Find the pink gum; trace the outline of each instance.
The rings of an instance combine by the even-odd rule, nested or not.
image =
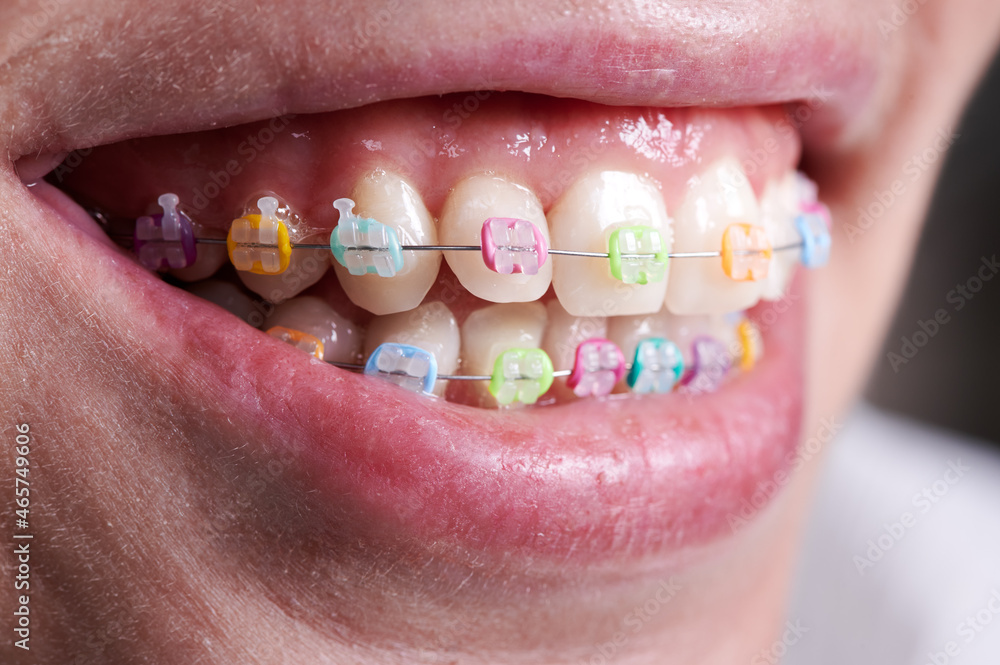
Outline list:
[[[58,168],[53,179],[117,214],[134,217],[147,213],[159,194],[173,190],[197,223],[223,230],[253,197],[266,190],[279,194],[314,227],[330,229],[338,218],[330,202],[351,192],[357,180],[377,168],[395,171],[410,180],[435,216],[457,180],[474,173],[495,172],[533,189],[546,211],[571,183],[591,170],[623,170],[647,175],[660,185],[669,213],[679,206],[688,180],[721,156],[732,155],[742,162],[758,195],[768,180],[797,165],[801,142],[779,106],[728,109],[611,107],[587,102],[516,93],[479,92],[385,102],[362,108],[315,115],[288,117],[200,133],[137,139],[97,148],[75,169]]]

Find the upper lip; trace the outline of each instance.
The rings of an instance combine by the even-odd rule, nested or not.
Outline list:
[[[737,106],[790,102],[822,96],[823,104],[805,130],[807,141],[837,137],[873,91],[879,40],[870,38],[874,22],[821,3],[804,16],[797,3],[739,3],[723,2],[619,3],[610,10],[604,3],[585,1],[564,12],[564,3],[533,2],[531,14],[515,3],[483,2],[450,13],[427,15],[420,4],[390,0],[348,20],[316,21],[314,8],[259,5],[243,0],[225,5],[176,4],[163,7],[173,15],[151,12],[139,3],[106,4],[115,16],[98,16],[53,46],[25,46],[8,55],[6,73],[0,73],[0,117],[16,129],[10,148],[13,157],[77,149],[143,135],[166,134],[242,123],[283,114],[329,111],[388,99],[480,89],[517,90],[615,104],[658,106],[710,105]],[[49,18],[49,23],[80,20],[69,12]],[[62,82],[39,95],[37,83],[45,80]]]

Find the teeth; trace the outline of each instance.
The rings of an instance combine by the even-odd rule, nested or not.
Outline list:
[[[184,268],[174,269],[169,270],[169,274],[183,281],[194,282],[204,280],[212,276],[228,262],[228,256],[225,246],[210,244],[198,244],[196,258],[193,264]]]
[[[573,367],[577,347],[586,340],[592,338],[603,338],[607,336],[608,319],[604,317],[576,317],[569,314],[558,300],[550,300],[547,305],[547,325],[541,346],[548,354],[557,369],[568,369]]]
[[[545,352],[536,348],[517,348],[504,351],[496,361],[489,386],[489,391],[500,405],[509,405],[513,403],[533,404],[551,388],[553,380],[553,368],[551,360]]]
[[[613,317],[608,320],[608,339],[616,343],[622,351],[627,362],[632,363],[637,346],[640,341],[651,338],[667,338],[681,346],[679,341],[670,336],[675,326],[674,321],[675,317],[668,313],[664,308],[659,312],[652,314],[633,316]]]
[[[304,296],[288,300],[277,306],[261,328],[265,330],[278,326],[314,336],[324,344],[323,360],[339,362],[356,362],[361,359],[362,337],[362,329],[342,317],[321,299],[309,296]]]
[[[267,333],[271,336],[295,347],[304,352],[321,360],[324,359],[325,352],[323,342],[314,336],[297,330],[286,328],[282,326],[275,326],[268,329]]]
[[[676,343],[681,350],[687,367],[691,367],[695,359],[693,348],[694,342],[701,337],[711,337],[724,346],[732,357],[737,359],[737,364],[742,352],[742,345],[739,340],[738,327],[739,320],[743,317],[730,315],[702,315],[700,316],[671,316],[666,320],[665,333],[667,337]]]
[[[690,367],[694,359],[692,347],[694,341],[700,337],[711,337],[719,341],[728,350],[734,359],[733,365],[738,365],[742,355],[742,344],[740,340],[738,325],[743,318],[741,315],[719,315],[675,316],[665,309],[655,314],[629,317],[612,317],[608,323],[608,338],[617,344],[622,350],[627,362],[632,362],[638,342],[651,338],[664,338],[674,342],[681,351],[686,366]]]
[[[321,279],[330,266],[329,251],[318,249],[292,249],[288,268],[280,274],[268,275],[242,271],[237,272],[240,279],[247,288],[272,303],[279,304],[297,296],[301,292]],[[315,238],[298,241],[310,243],[318,242]]]
[[[438,235],[432,218],[416,190],[399,175],[377,168],[358,182],[350,195],[356,205],[354,212],[357,216],[372,219],[396,230],[401,245],[438,245]],[[412,310],[418,306],[435,281],[440,267],[441,253],[436,251],[405,251],[403,255],[403,266],[394,277],[381,277],[376,274],[351,275],[347,268],[334,261],[334,269],[344,290],[352,302],[377,315],[385,315]]]
[[[253,327],[259,327],[263,321],[263,316],[253,301],[234,284],[218,280],[206,280],[191,284],[186,290],[194,295],[213,303],[228,311]]]
[[[538,348],[542,342],[547,320],[546,308],[540,302],[520,304],[500,304],[488,306],[471,313],[461,327],[461,365],[465,374],[478,375],[492,375],[496,359],[503,353],[512,349]],[[484,406],[495,406],[497,401],[488,391],[487,381],[475,381],[471,387]]]
[[[577,349],[581,343],[592,338],[603,338],[607,336],[608,320],[604,317],[575,317],[566,312],[558,300],[553,299],[547,303],[547,323],[541,347],[550,357],[555,369],[570,369],[574,367]],[[572,391],[568,390],[563,382],[557,382],[554,391],[565,396],[571,395]]]
[[[608,171],[588,175],[572,185],[548,213],[553,248],[595,252],[608,252],[610,235],[618,228],[641,225],[660,230],[663,251],[671,251],[670,221],[659,190],[652,182],[632,173]],[[556,294],[566,311],[575,316],[617,316],[653,313],[661,308],[667,288],[667,278],[645,284],[626,284],[613,276],[607,259],[553,256],[553,284]]]
[[[779,247],[799,242],[800,238],[795,226],[795,220],[799,210],[801,186],[798,173],[790,172],[781,178],[767,183],[760,204],[760,220],[770,239],[773,247]],[[794,251],[781,251],[774,253],[768,276],[765,281],[762,297],[766,300],[779,300],[784,296],[800,254]]]
[[[733,364],[738,366],[744,371],[750,371],[762,357],[764,352],[763,338],[759,327],[750,320],[745,318],[738,325],[736,332],[739,344],[732,346]]]
[[[572,372],[567,380],[567,386],[579,397],[609,395],[625,374],[626,362],[621,350],[612,341],[596,338],[584,341],[577,349]]]
[[[447,245],[480,245],[484,223],[491,218],[506,218],[523,219],[535,224],[548,244],[549,230],[541,204],[533,192],[522,186],[494,175],[475,175],[460,181],[448,197],[439,224],[441,243]],[[500,274],[487,267],[481,252],[448,252],[446,259],[451,269],[464,287],[477,297],[499,303],[536,301],[547,291],[552,278],[552,259],[547,260],[534,275],[520,273]]]
[[[674,252],[690,252],[721,251],[724,231],[732,224],[758,225],[760,220],[758,205],[752,188],[736,158],[726,157],[716,162],[693,181],[684,202],[676,215],[674,246]],[[736,281],[725,275],[721,258],[687,258],[672,261],[666,303],[672,313],[681,315],[720,314],[747,309],[758,302],[764,289],[765,281]]]
[[[636,349],[641,341],[653,339],[666,339],[680,346],[678,342],[671,337],[673,316],[664,309],[652,314],[634,316],[612,317],[608,320],[608,332],[607,337],[621,349],[626,363],[635,363]],[[628,386],[624,383],[619,383],[614,392],[622,393],[629,392]]]
[[[157,270],[165,268],[180,268],[190,266],[195,260],[197,253],[194,232],[190,218],[178,209],[179,197],[172,193],[165,193],[157,199],[162,212],[137,218],[133,238],[133,249],[141,265],[151,270]]]
[[[675,343],[665,338],[651,338],[640,341],[627,380],[628,384],[633,392],[638,394],[670,392],[683,377],[684,365],[681,352]]]
[[[732,367],[733,357],[729,349],[717,339],[710,337],[702,336],[696,338],[692,344],[692,351],[693,359],[691,363],[686,363],[688,371],[684,381],[683,390],[689,394],[711,393],[717,391]]]
[[[407,390],[424,394],[431,394],[437,386],[438,373],[436,359],[430,352],[415,346],[395,343],[387,343],[377,347],[364,365],[364,375],[375,377],[394,384]]]
[[[387,343],[398,343],[418,347],[433,354],[437,361],[437,370],[439,374],[453,374],[457,370],[459,357],[460,339],[459,329],[455,318],[447,306],[440,302],[430,302],[410,311],[375,317],[369,325],[365,343],[365,356],[369,357],[380,344]],[[448,382],[438,381],[434,389],[434,394],[443,395]]]

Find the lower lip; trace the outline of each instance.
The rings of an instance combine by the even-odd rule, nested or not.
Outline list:
[[[192,404],[208,405],[236,423],[262,455],[285,459],[303,480],[288,486],[313,494],[334,519],[355,515],[346,526],[364,540],[392,533],[393,539],[476,551],[590,561],[645,556],[707,542],[731,532],[734,515],[746,520],[749,502],[761,483],[789,467],[799,438],[802,397],[803,304],[762,304],[751,313],[764,330],[766,357],[748,374],[738,376],[717,393],[690,397],[678,394],[582,401],[556,406],[497,411],[472,408],[423,397],[368,377],[335,369],[244,325],[215,308],[146,276],[147,306],[159,315],[158,337],[184,369],[178,390]],[[179,298],[185,298],[184,320],[176,319]]]

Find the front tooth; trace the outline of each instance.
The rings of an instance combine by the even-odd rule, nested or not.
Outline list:
[[[437,362],[437,370],[439,374],[453,374],[458,366],[460,342],[459,328],[454,316],[447,306],[440,302],[435,301],[420,306],[410,311],[375,317],[369,325],[365,342],[365,356],[369,357],[380,344],[387,343],[398,343],[418,347],[433,354]],[[438,381],[434,389],[434,394],[443,395],[448,382]]]
[[[546,307],[538,302],[520,304],[498,304],[485,307],[471,313],[461,327],[461,365],[465,374],[478,375],[492,375],[496,359],[504,352],[513,349],[538,348],[542,342],[547,320]],[[484,407],[497,405],[496,399],[488,392],[487,381],[475,381],[472,389]]]
[[[548,216],[554,249],[608,253],[610,235],[617,229],[630,226],[647,226],[659,231],[664,252],[671,251],[670,221],[661,195],[655,184],[633,173],[606,171],[585,176],[570,187],[553,207]],[[660,310],[667,288],[666,274],[662,279],[644,284],[626,284],[612,275],[608,259],[565,256],[553,256],[553,284],[556,294],[566,311],[575,316],[619,316],[651,313]]]
[[[438,245],[438,233],[431,216],[419,195],[410,183],[397,174],[377,169],[361,179],[350,194],[356,205],[354,212],[358,217],[373,219],[396,230],[401,245]],[[334,269],[344,290],[352,302],[377,315],[385,315],[412,310],[418,306],[435,281],[440,267],[441,253],[437,251],[410,251],[403,252],[403,267],[392,277],[384,277],[371,273],[352,275],[347,268],[334,261]]]
[[[531,190],[498,176],[482,174],[465,178],[456,185],[446,201],[439,224],[441,243],[447,245],[481,245],[482,226],[489,218],[507,218],[527,220],[536,226],[548,245],[549,231],[541,203]],[[547,290],[552,278],[552,263],[550,259],[540,266],[536,274],[501,274],[488,268],[481,252],[457,251],[447,253],[446,259],[451,269],[464,287],[477,297],[499,303],[528,302],[539,299]]]
[[[800,239],[795,226],[795,220],[799,210],[800,194],[802,187],[798,175],[791,171],[779,179],[767,183],[760,204],[760,220],[775,248],[798,243]],[[799,252],[793,250],[775,251],[768,275],[765,281],[762,297],[766,300],[780,300],[786,291],[799,257]]]
[[[324,301],[315,297],[304,296],[288,300],[277,306],[261,327],[264,331],[279,326],[311,335],[323,342],[324,348],[324,361],[352,363],[360,361],[362,344],[362,330],[353,323],[341,316]]]
[[[270,302],[276,304],[282,303],[294,297],[321,279],[330,266],[329,251],[320,249],[292,249],[288,267],[283,273],[271,275],[259,274],[246,271],[237,271],[239,278],[246,287]],[[318,236],[298,241],[311,244],[321,242]]]
[[[675,220],[674,253],[720,251],[724,232],[732,224],[746,224],[757,226],[760,218],[759,209],[753,190],[740,164],[735,158],[727,157],[715,162],[705,171],[694,179]],[[678,315],[719,314],[747,309],[758,302],[764,289],[765,281],[736,281],[724,274],[722,258],[678,258],[671,261],[669,286],[665,297],[668,310]]]

